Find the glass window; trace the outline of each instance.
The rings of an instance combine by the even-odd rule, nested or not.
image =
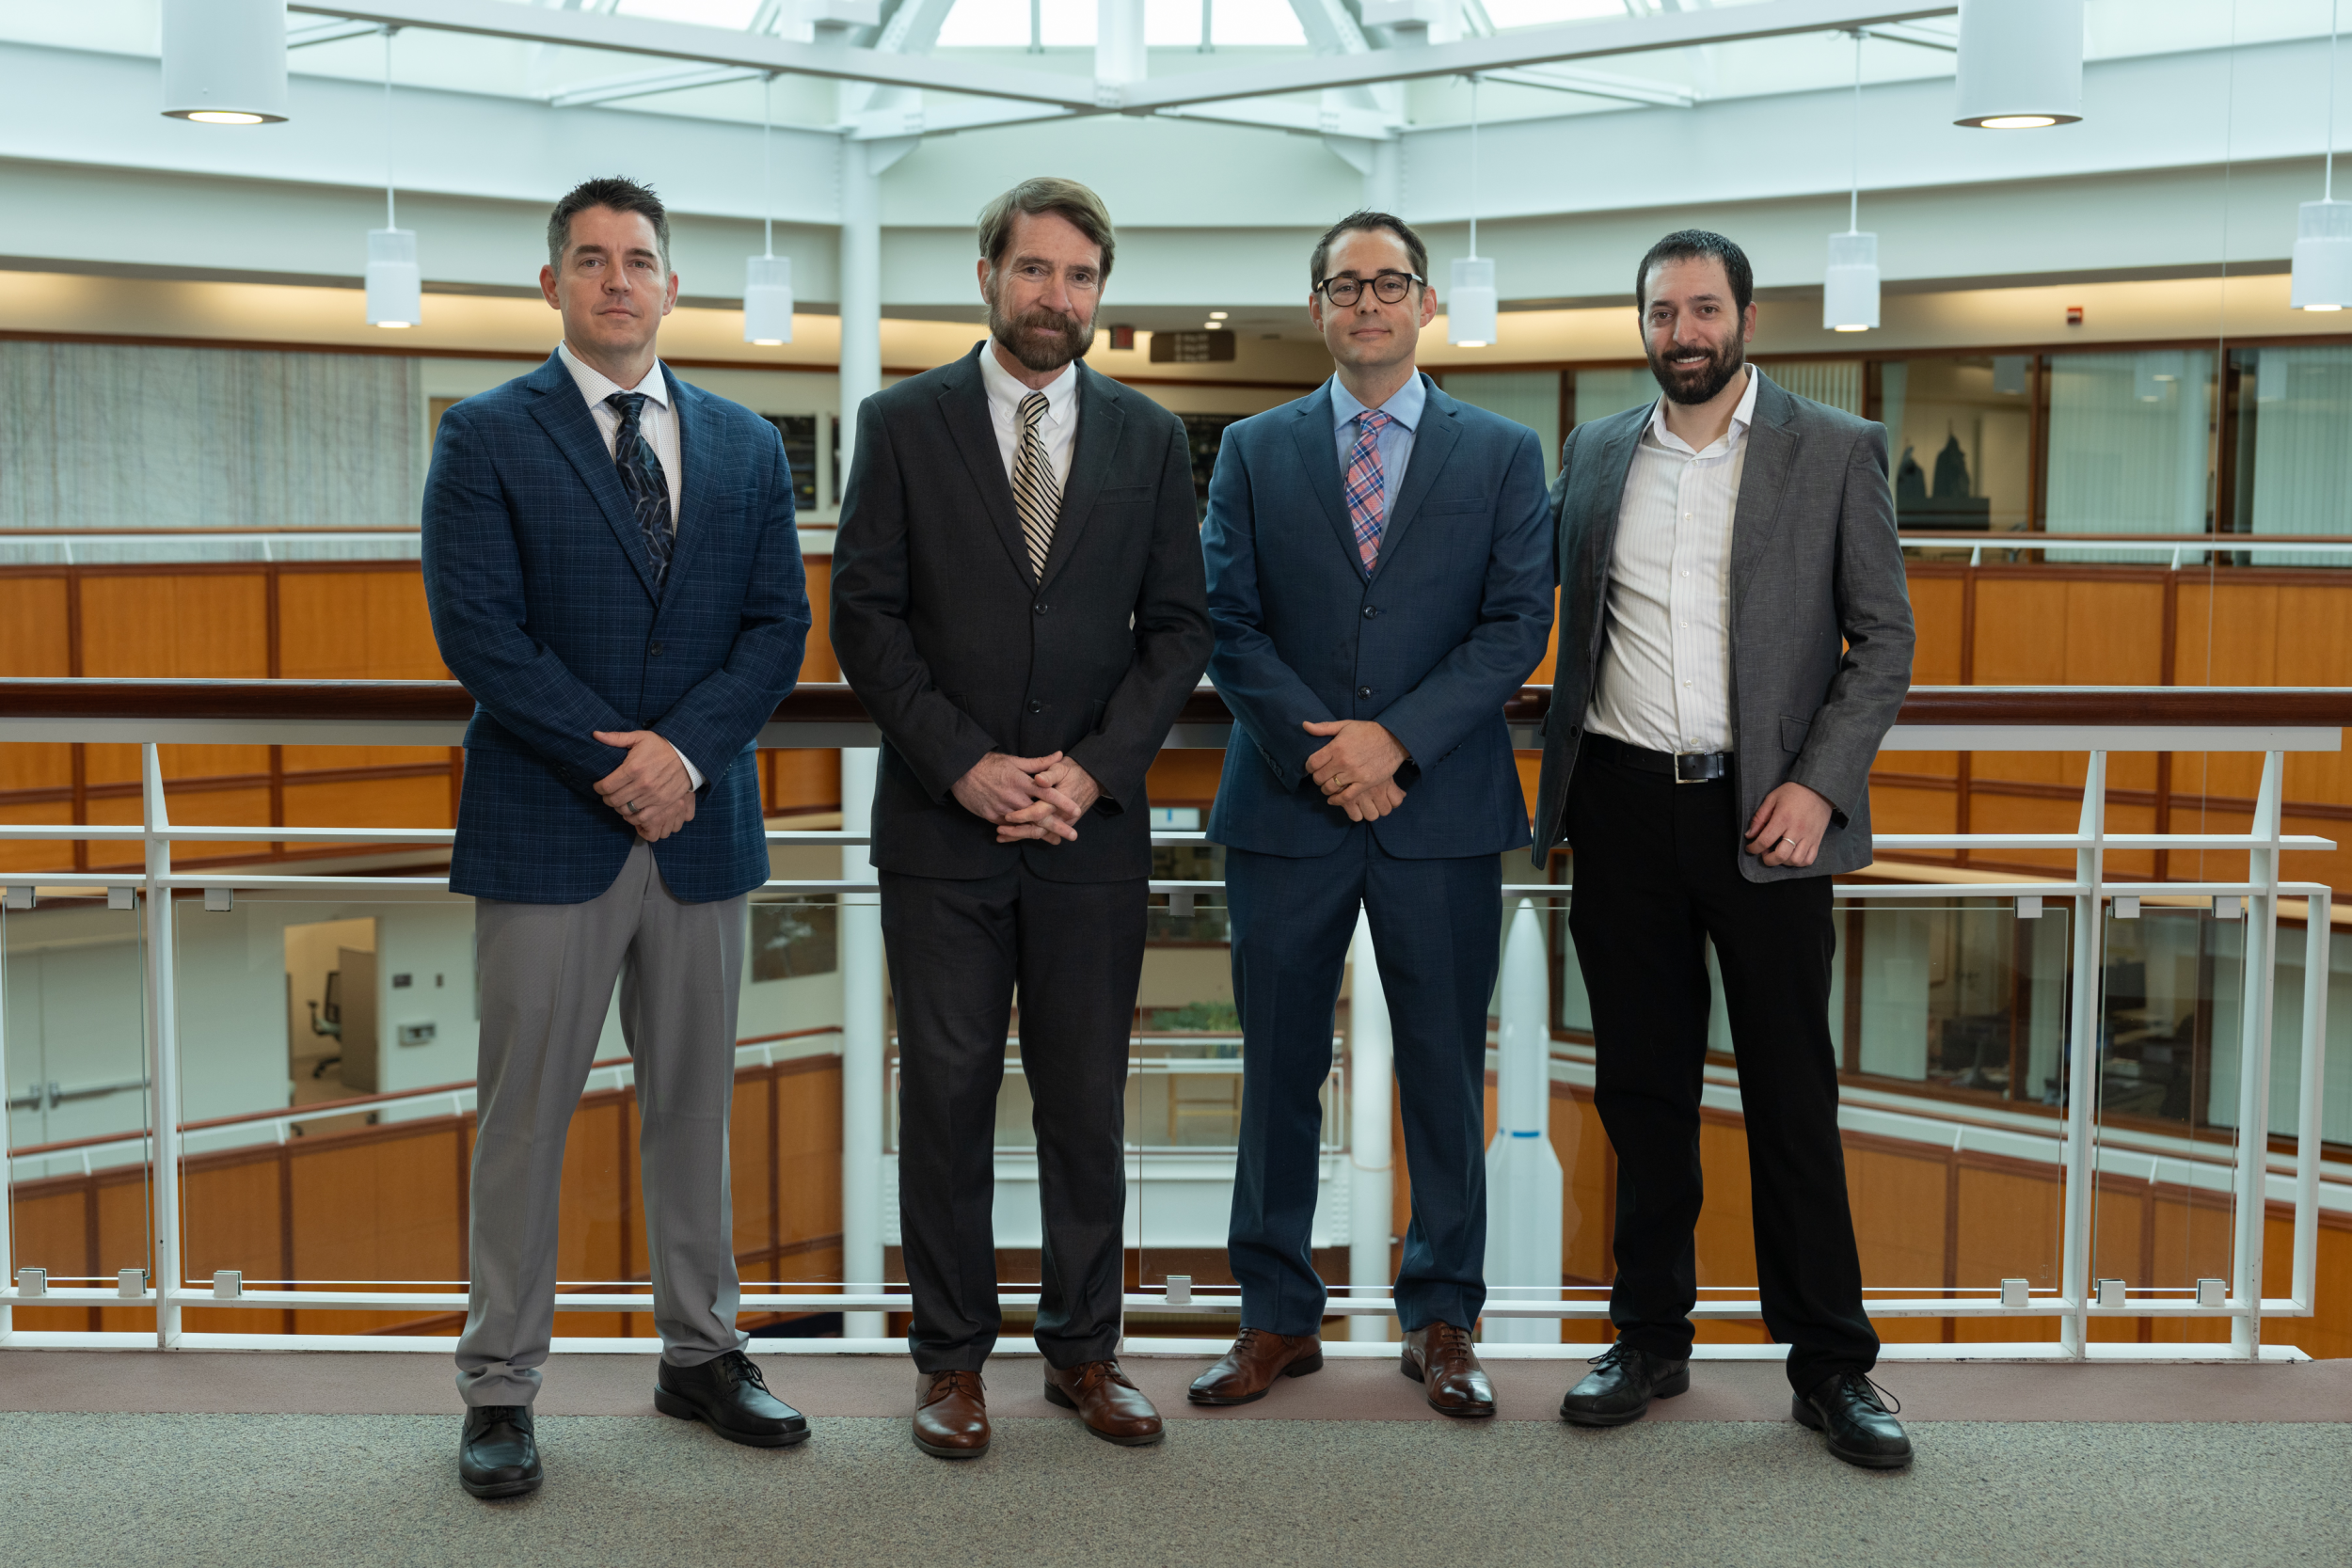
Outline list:
[[[1447,371],[1442,383],[1445,391],[1459,400],[1527,426],[1535,432],[1545,454],[1547,478],[1557,472],[1560,443],[1561,375],[1556,372],[1474,372]]]
[[[1908,530],[1947,531],[2015,531],[2028,526],[2031,487],[2031,403],[2026,355],[1893,360],[1880,366],[1880,419],[1887,427],[1899,527]]]
[[[1629,368],[1585,369],[1574,372],[1572,385],[1573,423],[1579,425],[1626,410],[1653,404],[1659,395],[1658,386],[1646,364]]]
[[[2046,530],[2054,533],[2200,533],[2209,528],[2214,364],[2213,351],[2172,349],[2107,354],[2068,354],[2051,357]],[[2169,551],[2051,550],[2052,561],[2169,561]]]
[[[2344,497],[2352,493],[2352,444],[2344,437],[2352,425],[2352,346],[2265,348],[2234,352],[2232,362],[2241,368],[2237,451],[2239,455],[2238,530],[2256,533],[2328,534],[2344,532]],[[2265,550],[2250,552],[2250,564],[2257,566],[2348,565],[2352,557],[2315,551]],[[2246,395],[2244,367],[2253,370],[2251,397]]]
[[[1791,393],[1860,416],[1864,411],[1864,363],[1861,359],[1827,360],[1755,361],[1756,367],[1777,385]]]

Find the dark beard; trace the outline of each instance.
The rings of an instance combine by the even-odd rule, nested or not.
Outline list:
[[[1092,322],[1041,308],[1015,318],[1007,318],[993,300],[989,306],[989,325],[992,337],[1030,372],[1043,373],[1059,370],[1073,359],[1083,357],[1090,346],[1093,329]],[[1056,327],[1061,335],[1054,340],[1039,336],[1036,328]]]
[[[1744,363],[1744,346],[1736,337],[1694,372],[1677,371],[1652,352],[1647,356],[1652,374],[1668,399],[1683,406],[1707,404],[1723,391],[1740,372]]]

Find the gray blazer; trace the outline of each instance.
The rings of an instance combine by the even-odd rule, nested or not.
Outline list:
[[[1771,790],[1793,778],[1833,803],[1832,824],[1813,866],[1767,868],[1756,855],[1740,853],[1742,875],[1756,882],[1851,872],[1872,861],[1867,775],[1909,689],[1915,632],[1888,480],[1887,439],[1883,426],[1788,392],[1756,371],[1760,382],[1735,513],[1729,620],[1739,832]],[[1610,573],[1623,486],[1650,406],[1578,425],[1567,437],[1550,499],[1555,523],[1555,570],[1562,589],[1555,687],[1548,720],[1532,854],[1539,866],[1562,837],[1562,816],[1602,653]]]

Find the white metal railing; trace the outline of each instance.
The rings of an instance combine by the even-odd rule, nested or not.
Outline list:
[[[2072,876],[2006,883],[1837,884],[1839,898],[1891,902],[1994,897],[2074,899],[2066,1056],[2072,1085],[2060,1139],[2064,1177],[2059,1287],[2055,1291],[1989,1290],[1870,1300],[1874,1316],[2056,1318],[2058,1344],[1996,1347],[2019,1354],[2132,1354],[2134,1346],[2090,1343],[2090,1324],[2099,1318],[2196,1317],[2229,1321],[2232,1356],[2261,1355],[2261,1319],[2312,1315],[2316,1286],[2328,965],[2322,953],[2305,964],[2296,1153],[2292,1157],[2294,1262],[2287,1296],[2262,1295],[2268,1140],[2271,1018],[2280,898],[2306,899],[2310,930],[2329,929],[2330,889],[2280,879],[2280,853],[2332,849],[2330,841],[2281,831],[2284,752],[2340,749],[2340,729],[2252,721],[2202,724],[1960,723],[1897,725],[1885,750],[2088,752],[2077,827],[2072,833],[1879,834],[1881,850],[2061,850],[2074,857]],[[2237,1130],[2229,1167],[2234,1246],[2224,1294],[2128,1291],[2109,1300],[2092,1289],[2090,1243],[2101,1137],[2098,1105],[2103,914],[2116,900],[2156,896],[2247,899]],[[11,900],[28,882],[108,890],[109,903],[141,909],[149,1076],[157,1107],[181,1103],[174,926],[183,896],[201,893],[206,909],[228,908],[238,891],[364,894],[373,899],[450,899],[445,877],[308,877],[226,870],[174,872],[173,843],[255,842],[412,845],[449,843],[450,831],[174,825],[169,819],[157,744],[193,739],[254,741],[257,729],[287,744],[453,744],[454,725],[420,721],[187,720],[0,721],[0,739],[130,740],[142,745],[142,820],[117,826],[0,824],[0,839],[140,842],[145,863],[136,872],[8,874]],[[463,1293],[365,1288],[220,1292],[184,1278],[180,1168],[189,1136],[173,1115],[155,1115],[144,1142],[152,1177],[154,1283],[24,1295],[11,1278],[0,1286],[0,1343],[121,1343],[123,1335],[11,1333],[7,1314],[15,1303],[152,1307],[157,1329],[140,1341],[170,1346],[322,1343],[318,1337],[224,1336],[183,1332],[182,1313],[190,1307],[451,1310],[466,1305]],[[858,1164],[882,1157],[879,1113],[865,1151],[845,1123],[879,1110],[883,1079],[875,879],[845,870],[839,878],[771,879],[771,895],[834,895],[842,906],[845,980],[870,973],[873,1000],[851,998],[845,1031],[844,1257],[857,1258],[861,1226],[878,1264],[881,1184]],[[2246,833],[2120,834],[2106,830],[2106,754],[2116,751],[2261,752],[2265,758],[2252,822]],[[880,1284],[877,1270],[861,1283],[744,1292],[745,1312],[845,1310],[853,1333],[823,1349],[886,1349],[877,1313],[911,1306],[903,1291]],[[2110,879],[2106,859],[2114,850],[2168,848],[2247,853],[2245,878],[2158,882]],[[1605,1291],[1495,1291],[1487,1317],[1593,1320],[1606,1317]],[[1138,1291],[1124,1298],[1133,1315],[1237,1313],[1232,1292]],[[772,724],[762,744],[870,744],[870,726]],[[771,832],[773,845],[857,848],[867,843],[855,800],[844,830]],[[1378,1319],[1391,1310],[1385,1287],[1360,1277],[1330,1302],[1333,1314]],[[569,1290],[557,1297],[560,1310],[645,1309],[643,1292]],[[1710,1292],[1696,1316],[1755,1319],[1761,1306],[1752,1291]],[[1181,726],[1171,745],[1222,745],[1224,725]],[[1505,898],[1557,899],[1572,890],[1555,882],[1508,884]],[[1152,880],[1152,892],[1189,896],[1219,890],[1216,882]],[[866,928],[871,969],[860,973],[850,956],[853,926]],[[1358,1182],[1390,1180],[1369,1158],[1356,1163]],[[1163,832],[1154,844],[1198,845],[1200,832]],[[0,1258],[10,1259],[8,1207],[0,1204]],[[2174,1359],[2198,1348],[2173,1344],[2146,1350]],[[845,770],[845,800],[871,760]],[[1008,1307],[1035,1306],[1035,1294],[1007,1292]],[[1526,1354],[1569,1354],[1581,1348],[1551,1345]],[[0,1032],[0,1082],[6,1082],[6,1037]],[[868,1064],[870,1089],[850,1083]],[[334,1341],[390,1349],[380,1338]]]
[[[2001,554],[2042,552],[2059,562],[2091,552],[2128,549],[2169,554],[2169,570],[2201,564],[2210,556],[2249,553],[2304,553],[2334,557],[2341,563],[2352,566],[2352,537],[2307,540],[2295,536],[2280,538],[2258,534],[2228,535],[2134,532],[2093,536],[2079,534],[2051,535],[2024,530],[1940,534],[1903,532],[1899,538],[1903,549],[1968,549],[1970,566],[1981,566],[1986,551]]]

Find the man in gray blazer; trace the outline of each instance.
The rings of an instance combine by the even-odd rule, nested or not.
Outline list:
[[[1914,632],[1888,483],[1884,427],[1785,391],[1743,361],[1756,321],[1748,260],[1723,235],[1684,230],[1653,245],[1637,273],[1637,302],[1648,361],[1664,395],[1654,404],[1578,426],[1566,441],[1554,491],[1561,635],[1533,845],[1538,866],[1564,838],[1573,852],[1572,932],[1595,1022],[1597,1108],[1618,1158],[1612,1351],[1564,1399],[1563,1418],[1583,1426],[1618,1426],[1688,1386],[1700,1189],[1699,1105],[1710,992],[1705,951],[1711,942],[1724,987],[1744,1107],[1759,1286],[1767,1329],[1788,1352],[1793,1413],[1845,1461],[1876,1468],[1907,1465],[1911,1444],[1867,1378],[1880,1344],[1865,1312],[1837,1125],[1836,1056],[1827,1021],[1835,940],[1830,877],[1870,863],[1867,770],[1908,690]]]

